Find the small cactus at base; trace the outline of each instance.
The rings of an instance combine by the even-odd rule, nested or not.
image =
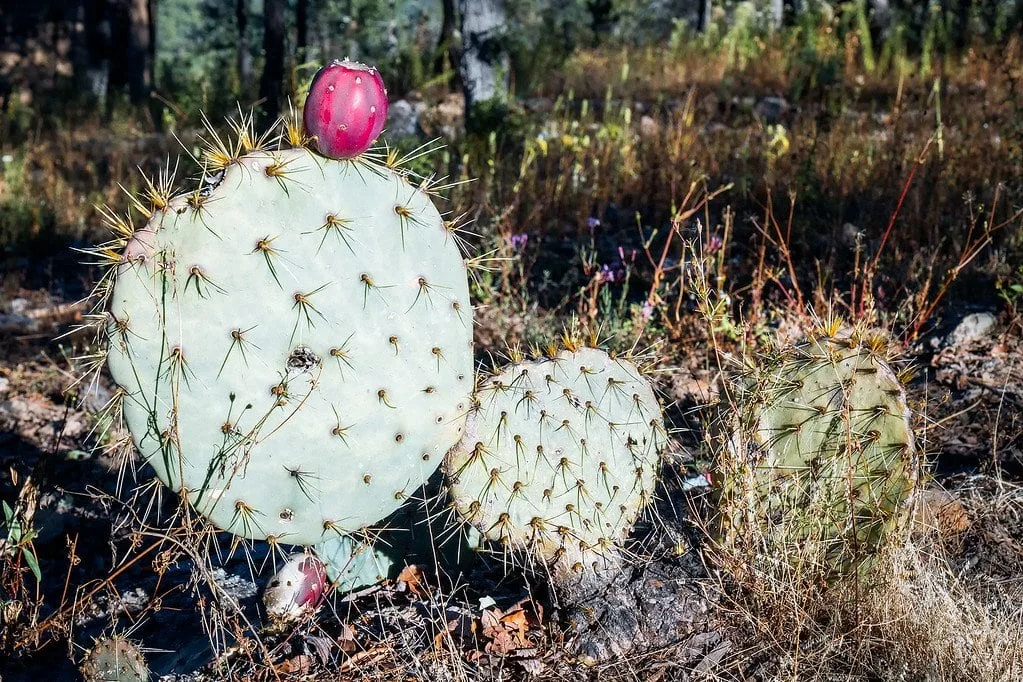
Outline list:
[[[452,526],[444,525],[443,514],[438,514],[435,505],[441,499],[438,476],[421,490],[423,497],[415,496],[404,506],[379,524],[379,530],[368,530],[359,534],[329,537],[314,547],[316,553],[323,560],[329,577],[337,590],[349,591],[398,577],[403,569],[410,564],[417,564],[427,569],[454,575],[471,564],[482,544],[482,537],[474,527],[461,524]]]
[[[759,557],[770,564],[780,555],[786,563],[828,581],[851,576],[865,577],[877,554],[898,528],[907,508],[906,502],[918,482],[920,468],[904,388],[885,353],[885,344],[878,338],[863,340],[855,333],[842,336],[823,334],[773,353],[745,372],[726,393],[726,403],[731,410],[725,421],[715,477],[720,480],[722,527],[721,544],[742,570]]]
[[[149,672],[144,656],[138,647],[126,638],[118,636],[97,639],[82,663],[80,670],[85,682],[149,682]]]
[[[323,560],[328,577],[335,588],[343,592],[348,592],[383,581],[391,575],[395,562],[394,558],[373,543],[350,535],[342,535],[329,538],[316,545],[316,551]]]
[[[455,510],[489,539],[511,552],[525,552],[532,561],[548,567],[556,581],[566,580],[570,575],[617,565],[622,557],[619,546],[653,497],[661,454],[667,440],[661,410],[650,386],[631,362],[592,348],[562,351],[543,360],[516,362],[494,373],[479,385],[462,440],[444,461]]]

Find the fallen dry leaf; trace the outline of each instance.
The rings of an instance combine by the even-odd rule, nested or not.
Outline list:
[[[302,654],[286,660],[275,667],[278,673],[304,673],[309,672],[314,661],[312,656]]]
[[[417,565],[413,564],[405,567],[398,576],[396,581],[400,592],[406,589],[419,598],[427,593],[424,582],[424,574],[422,569]]]

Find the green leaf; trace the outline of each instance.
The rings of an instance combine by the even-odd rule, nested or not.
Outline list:
[[[36,557],[33,548],[29,546],[22,547],[22,552],[28,565],[36,579],[37,582],[41,582],[41,571]]]

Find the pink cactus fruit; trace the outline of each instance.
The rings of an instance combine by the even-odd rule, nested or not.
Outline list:
[[[376,68],[355,62],[336,60],[319,70],[313,79],[303,111],[304,124],[308,134],[313,137],[316,149],[326,157],[338,159],[350,158],[365,152],[378,137],[385,124],[388,108],[387,95],[382,78]]]
[[[263,600],[268,615],[272,618],[282,618],[286,619],[298,617],[305,611],[315,609],[321,602],[329,585],[323,563],[315,555],[298,553],[290,556],[282,567],[270,580],[264,593]]]

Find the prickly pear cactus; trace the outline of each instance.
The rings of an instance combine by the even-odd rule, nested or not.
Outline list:
[[[391,576],[396,560],[386,552],[384,547],[354,535],[339,535],[325,540],[316,546],[316,551],[323,561],[329,578],[336,589],[346,592],[379,582]]]
[[[85,682],[149,682],[149,672],[142,652],[128,639],[118,636],[99,638],[83,660],[80,670]]]
[[[718,465],[724,526],[723,544],[735,555],[770,555],[824,574],[829,579],[862,574],[895,529],[919,477],[919,465],[904,388],[885,355],[883,342],[877,338],[865,341],[855,334],[840,336],[824,334],[767,355],[735,383],[728,397],[732,412]]]
[[[465,267],[450,226],[442,219],[427,193],[387,166],[362,160],[329,160],[300,148],[213,155],[221,169],[214,183],[173,199],[150,187],[150,205],[137,204],[150,221],[121,242],[106,306],[109,368],[123,395],[123,413],[138,449],[161,479],[219,527],[244,537],[310,545],[385,518],[431,475],[460,434],[473,382],[472,319]]]
[[[562,351],[545,360],[515,362],[487,378],[480,386],[461,441],[444,462],[456,511],[489,538],[511,550],[525,550],[534,560],[549,565],[556,577],[616,563],[620,558],[617,548],[653,497],[660,457],[666,442],[661,410],[650,386],[631,362],[592,348]]]

